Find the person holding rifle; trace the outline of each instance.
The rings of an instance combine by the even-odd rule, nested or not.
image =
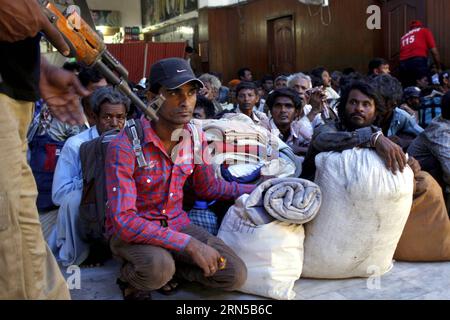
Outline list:
[[[0,0],[0,107],[4,113],[0,120],[0,160],[2,164],[0,168],[0,271],[0,299],[70,299],[70,294],[61,272],[43,237],[36,206],[37,191],[31,170],[26,161],[26,133],[33,114],[34,102],[41,97],[46,101],[52,114],[59,120],[72,124],[82,124],[84,117],[79,101],[79,96],[86,96],[90,93],[81,85],[74,74],[51,65],[40,55],[39,43],[42,34],[64,55],[69,55],[69,48],[61,35],[42,12],[37,0]]]

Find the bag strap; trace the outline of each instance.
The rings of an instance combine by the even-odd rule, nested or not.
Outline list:
[[[143,153],[142,148],[142,143],[144,136],[142,125],[141,121],[139,119],[133,120],[135,119],[131,119],[126,122],[125,131],[129,139],[132,144],[133,150],[137,160],[139,168],[147,167],[148,165]]]
[[[132,144],[133,150],[137,160],[139,169],[140,168],[149,166],[148,165],[144,155],[142,148],[142,143],[144,139],[144,133],[140,119],[131,119],[126,122],[125,131],[129,139]],[[202,143],[200,137],[199,129],[194,124],[190,123],[188,125],[192,134],[193,142],[194,164],[202,164],[202,157],[201,153],[202,149]]]
[[[202,143],[200,137],[199,128],[195,125],[192,123],[188,123],[188,127],[189,127],[192,134],[193,142],[193,148],[194,164],[201,164],[202,162]]]

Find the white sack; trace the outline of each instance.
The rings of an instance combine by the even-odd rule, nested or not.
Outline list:
[[[322,191],[322,203],[319,212],[312,222],[305,224],[306,239],[304,244],[305,254],[302,277],[319,278],[335,278],[368,277],[376,273],[380,276],[390,270],[394,253],[410,212],[413,195],[413,172],[408,166],[403,173],[399,172],[395,175],[387,170],[383,161],[373,150],[356,148],[339,153],[332,152],[319,154],[316,158],[316,177],[315,181]]]
[[[247,280],[239,290],[243,292],[278,299],[292,299],[296,296],[293,288],[296,280],[300,278],[302,272],[304,231],[303,226],[274,220],[266,214],[257,213],[256,209],[252,211],[253,216],[249,217],[245,210],[245,204],[249,195],[245,194],[236,200],[236,204],[230,208],[225,217],[219,230],[218,236],[245,262],[248,272]]]

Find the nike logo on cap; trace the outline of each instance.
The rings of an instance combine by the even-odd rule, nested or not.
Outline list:
[[[180,70],[177,69],[177,73],[180,73],[188,71],[184,69]]]

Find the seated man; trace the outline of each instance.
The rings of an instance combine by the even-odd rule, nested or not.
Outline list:
[[[325,104],[326,96],[327,98],[326,88],[322,87],[323,88],[318,87],[313,89],[311,77],[301,73],[297,73],[289,76],[287,83],[288,87],[296,91],[304,102],[303,110],[300,115],[300,118],[307,117],[301,121],[309,120],[314,128],[323,124],[330,119],[330,112],[332,113],[331,109],[327,108]],[[313,97],[320,91],[322,98],[318,100],[317,97]]]
[[[96,90],[92,95],[89,102],[93,112],[93,119],[96,125],[81,133],[68,139],[62,150],[56,166],[52,189],[52,198],[55,204],[60,206],[58,213],[57,224],[50,244],[57,257],[65,265],[80,264],[88,257],[89,251],[89,245],[81,240],[77,228],[77,221],[79,214],[79,209],[82,193],[83,183],[80,156],[80,147],[82,143],[86,142],[98,137],[104,132],[114,129],[120,129],[124,126],[130,103],[129,99],[116,90],[111,87],[103,87]]]
[[[399,108],[405,111],[415,118],[416,122],[419,123],[419,109],[421,105],[420,96],[421,98],[421,90],[417,87],[408,87],[404,89],[403,96],[403,104],[400,105]]]
[[[439,75],[440,91],[445,94],[450,91],[450,70],[448,70],[441,72]]]
[[[387,166],[393,173],[404,170],[407,163],[414,172],[415,186],[413,196],[413,203],[409,218],[404,232],[397,248],[396,255],[397,259],[412,261],[426,261],[447,260],[450,255],[450,248],[447,244],[450,233],[448,233],[449,221],[447,214],[442,210],[444,201],[441,190],[435,180],[428,174],[422,171],[418,162],[412,156],[407,160],[405,155],[399,146],[383,135],[382,131],[374,125],[377,115],[379,115],[381,102],[376,90],[368,84],[363,82],[354,82],[343,92],[342,99],[338,107],[340,122],[326,124],[316,129],[305,161],[302,176],[313,181],[315,177],[315,156],[321,152],[339,152],[357,147],[374,149]],[[440,244],[441,240],[446,242]]]
[[[236,88],[236,94],[237,106],[233,110],[222,113],[217,116],[219,118],[228,118],[233,116],[233,114],[239,113],[244,114],[250,118],[251,118],[254,123],[263,127],[270,130],[269,120],[266,114],[255,109],[259,100],[258,90],[256,85],[252,82],[242,81]]]
[[[178,58],[168,58],[156,62],[152,67],[150,73],[150,91],[155,95],[159,94],[165,96],[165,100],[158,112],[159,120],[151,123],[145,119],[141,120],[145,139],[142,145],[142,152],[146,160],[147,165],[143,167],[138,166],[133,148],[126,134],[122,131],[109,143],[106,160],[106,184],[108,203],[106,219],[106,229],[110,239],[110,246],[113,254],[123,262],[118,282],[125,299],[151,299],[150,291],[160,289],[165,293],[172,291],[176,285],[175,279],[169,282],[175,276],[179,279],[198,282],[206,286],[228,290],[233,290],[241,286],[246,279],[246,267],[242,260],[221,240],[213,236],[200,227],[191,224],[186,212],[182,210],[183,194],[182,189],[187,179],[191,178],[197,197],[206,200],[233,200],[245,193],[250,193],[256,186],[231,183],[217,180],[205,153],[201,153],[202,161],[194,161],[193,144],[190,135],[199,136],[204,151],[207,147],[205,135],[188,124],[192,118],[198,90],[204,85],[194,75],[186,61]],[[188,135],[189,139],[173,140],[173,133],[180,130]]]
[[[380,107],[382,103],[377,93],[372,86],[364,82],[356,81],[345,88],[341,100],[338,106],[339,118],[342,120],[332,123],[328,123],[316,129],[313,136],[303,167],[302,177],[314,181],[316,168],[315,165],[315,159],[316,155],[322,152],[334,151],[338,152],[356,147],[374,148],[378,154],[386,163],[387,168],[391,170],[395,173],[398,169],[403,170],[407,163],[406,157],[399,146],[384,136],[380,128],[374,125],[376,119],[380,111]],[[413,165],[418,162],[409,157],[408,164]]]
[[[287,85],[288,77],[285,75],[281,75],[277,77],[276,78],[274,82],[274,88],[272,89],[278,89],[282,88],[287,87]]]
[[[213,103],[208,99],[202,95],[198,95],[197,97],[197,101],[195,106],[193,114],[193,118],[198,119],[213,119],[215,114],[215,111]]]
[[[263,87],[264,93],[261,98],[267,100],[268,96],[272,91],[274,88],[274,79],[272,75],[267,74],[262,77],[261,82],[262,87]]]
[[[390,67],[389,62],[382,58],[375,58],[370,61],[368,66],[369,70],[368,75],[370,77],[374,77],[383,74],[390,74]]]
[[[407,150],[409,145],[423,130],[423,128],[419,126],[414,116],[412,116],[405,111],[397,107],[401,101],[403,93],[401,83],[395,78],[389,75],[380,75],[370,80],[372,87],[376,90],[379,97],[385,102],[378,107],[378,117],[377,124],[382,130],[384,134],[394,142],[401,146],[403,150]]]
[[[86,87],[92,94],[98,88],[107,86],[108,84],[104,77],[97,69],[93,68],[86,67],[82,67],[78,77],[82,85]],[[90,96],[81,98],[81,103],[86,119],[85,126],[88,128],[95,125],[95,115],[92,110],[92,106],[90,104]]]
[[[296,155],[303,156],[305,155],[312,137],[313,129],[310,121],[304,117],[301,120],[295,121],[298,117],[301,111],[302,105],[302,100],[294,89],[284,88],[274,90],[269,96],[267,102],[272,117],[270,120],[270,125],[273,133],[277,131],[277,134],[285,143],[291,147]]]
[[[198,78],[204,83],[205,87],[202,91],[203,95],[214,104],[214,114],[217,114],[223,111],[223,108],[221,104],[218,100],[219,96],[219,92],[221,87],[221,81],[215,76],[211,74],[205,73],[207,74],[203,74]]]
[[[441,105],[442,107],[442,114],[433,120],[429,126],[412,142],[408,149],[408,153],[416,158],[419,162],[423,169],[433,175],[438,182],[440,182],[447,194],[447,198],[450,198],[450,114],[450,92],[446,92],[448,93],[443,97]],[[450,199],[446,202],[448,207],[450,203]]]

